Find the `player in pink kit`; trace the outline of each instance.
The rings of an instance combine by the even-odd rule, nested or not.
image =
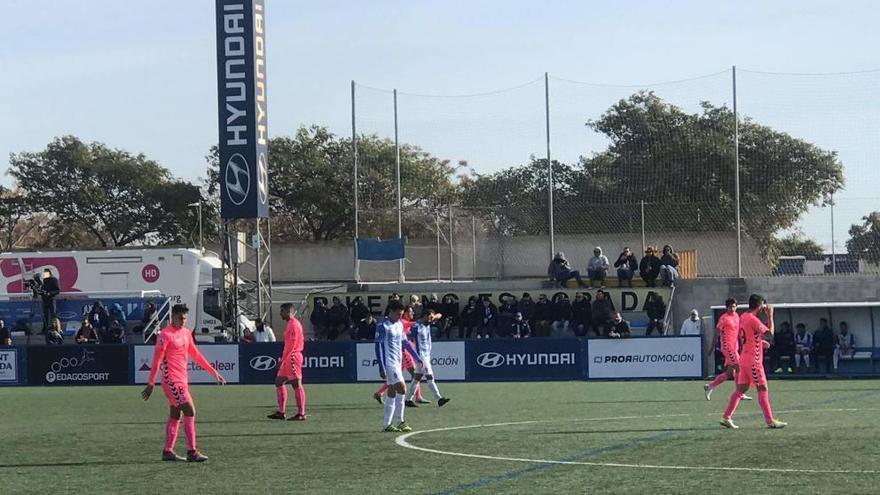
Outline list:
[[[281,318],[288,322],[284,335],[284,348],[275,382],[278,410],[274,413],[267,416],[271,419],[286,420],[286,407],[288,396],[286,384],[292,384],[297,405],[297,414],[289,419],[295,421],[305,421],[306,417],[305,412],[306,396],[302,381],[302,374],[304,339],[302,324],[292,315],[292,304],[286,303],[280,307]]]
[[[161,366],[162,374],[162,388],[169,402],[170,412],[166,425],[166,441],[162,456],[162,461],[177,461],[202,462],[209,459],[198,451],[196,440],[195,417],[194,403],[190,394],[188,384],[187,362],[190,357],[206,371],[214,375],[219,384],[224,384],[225,380],[212,366],[196,346],[191,330],[185,326],[187,318],[188,309],[185,305],[179,304],[172,307],[170,324],[160,331],[156,341],[152,365],[146,387],[142,392],[142,398],[147,401],[153,392],[156,376]],[[182,412],[188,451],[185,459],[177,455],[174,450]]]
[[[728,405],[721,421],[721,425],[728,428],[739,428],[732,421],[732,416],[745,392],[753,385],[758,389],[758,400],[766,423],[769,428],[784,428],[787,424],[774,418],[770,403],[763,363],[763,350],[770,345],[762,338],[765,333],[774,334],[773,307],[766,304],[763,297],[753,293],[749,299],[749,310],[740,317],[740,324],[745,340],[739,363],[739,372],[736,376],[737,387],[730,397]],[[770,327],[765,326],[758,316],[766,315]]]
[[[740,322],[740,315],[736,312],[737,302],[735,298],[728,298],[725,302],[726,312],[722,314],[716,327],[721,344],[721,350],[725,360],[725,368],[724,372],[720,374],[710,383],[704,385],[704,391],[706,400],[710,400],[712,392],[722,383],[729,379],[734,379],[739,366]],[[742,399],[747,400],[753,400],[749,396],[743,395]]]

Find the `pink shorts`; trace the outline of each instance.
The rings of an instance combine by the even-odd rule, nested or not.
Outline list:
[[[724,352],[725,358],[725,366],[726,368],[739,363],[740,355],[735,351],[728,351]]]
[[[415,361],[408,351],[403,351],[403,359],[402,368],[405,370],[411,370],[415,368]]]
[[[192,398],[189,391],[188,383],[182,383],[170,381],[166,379],[163,379],[161,384],[164,393],[170,405],[174,407],[179,407],[187,403],[192,404]]]
[[[277,375],[279,377],[285,377],[289,379],[302,379],[303,354],[300,352],[294,352],[286,359],[282,359],[279,368]]]
[[[742,365],[746,363],[741,363],[741,367],[736,376],[736,381],[737,385],[746,385],[750,387],[755,386],[755,387],[760,386],[767,387],[767,380],[762,362],[754,365],[744,366]]]

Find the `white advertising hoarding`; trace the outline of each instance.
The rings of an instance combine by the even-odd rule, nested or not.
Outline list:
[[[606,339],[590,339],[587,346],[588,362],[588,375],[590,379],[603,378],[698,378],[702,376],[702,336],[687,336],[685,337],[674,337]]]
[[[435,377],[438,381],[465,380],[465,349],[464,342],[458,342],[433,342],[431,362]],[[375,344],[359,343],[356,348],[357,366],[357,381],[380,381],[378,361],[375,356]]]
[[[198,347],[201,352],[217,371],[218,370],[228,383],[239,383],[240,379],[239,372],[239,353],[237,345],[217,344],[219,345],[202,345]],[[135,384],[145,384],[149,376],[154,350],[154,346],[139,345],[134,347],[134,357],[133,361]],[[201,368],[190,358],[188,362],[188,369],[189,383],[215,383],[216,379],[212,375]],[[157,383],[161,382],[161,373],[157,373]]]

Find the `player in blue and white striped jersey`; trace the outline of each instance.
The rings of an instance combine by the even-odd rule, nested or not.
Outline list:
[[[412,398],[414,391],[418,386],[423,376],[427,381],[428,385],[437,400],[438,406],[443,407],[450,399],[442,396],[434,379],[434,375],[431,363],[431,356],[432,342],[431,335],[433,323],[443,317],[442,314],[436,312],[430,308],[425,308],[420,318],[413,327],[412,333],[415,335],[416,351],[416,355],[419,361],[416,368],[410,388],[406,398],[406,407],[417,407]]]
[[[404,310],[403,304],[399,301],[390,301],[388,315],[377,325],[376,336],[376,354],[380,369],[380,377],[386,380],[388,387],[386,391],[387,397],[384,404],[384,419],[383,424],[385,432],[413,431],[404,421],[406,386],[402,373],[403,356],[404,348],[419,361],[419,357],[406,338],[400,318]],[[395,415],[398,421],[398,426],[392,426],[392,421]]]

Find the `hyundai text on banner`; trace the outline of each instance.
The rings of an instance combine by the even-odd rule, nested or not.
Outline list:
[[[12,348],[0,348],[0,384],[13,384],[18,383],[18,349]]]
[[[698,378],[702,376],[702,336],[683,336],[682,337],[611,339],[589,339],[587,346],[588,377],[592,379],[599,378]]]
[[[518,381],[543,380],[569,380],[582,379],[584,374],[583,357],[581,341],[577,339],[494,339],[469,341],[467,347],[467,375],[469,381],[502,380]]]
[[[27,364],[29,385],[117,385],[128,384],[128,361],[129,351],[126,345],[80,345],[78,346],[32,346],[28,348]]]
[[[262,218],[268,216],[268,169],[265,16],[263,0],[216,0],[219,147],[221,214],[223,219],[246,218]]]
[[[458,341],[452,342],[433,342],[431,361],[436,379],[440,381],[465,380],[466,376],[465,351],[465,343]],[[357,381],[380,381],[378,361],[376,360],[374,343],[357,343]]]
[[[228,344],[206,344],[197,346],[201,352],[218,372],[225,378],[228,383],[239,383],[239,358],[238,345]],[[136,345],[134,349],[134,358],[132,362],[134,369],[134,381],[138,384],[145,384],[149,378],[154,350],[154,346],[144,345]],[[213,375],[205,371],[190,358],[188,362],[188,374],[190,383],[215,383],[216,380]],[[161,373],[157,373],[157,380],[161,382]]]
[[[303,382],[308,383],[340,383],[351,382],[353,377],[353,344],[346,342],[313,342],[305,343],[303,357]],[[273,343],[263,343],[245,344],[240,346],[241,382],[247,384],[265,384],[274,383],[283,349],[283,341]]]

